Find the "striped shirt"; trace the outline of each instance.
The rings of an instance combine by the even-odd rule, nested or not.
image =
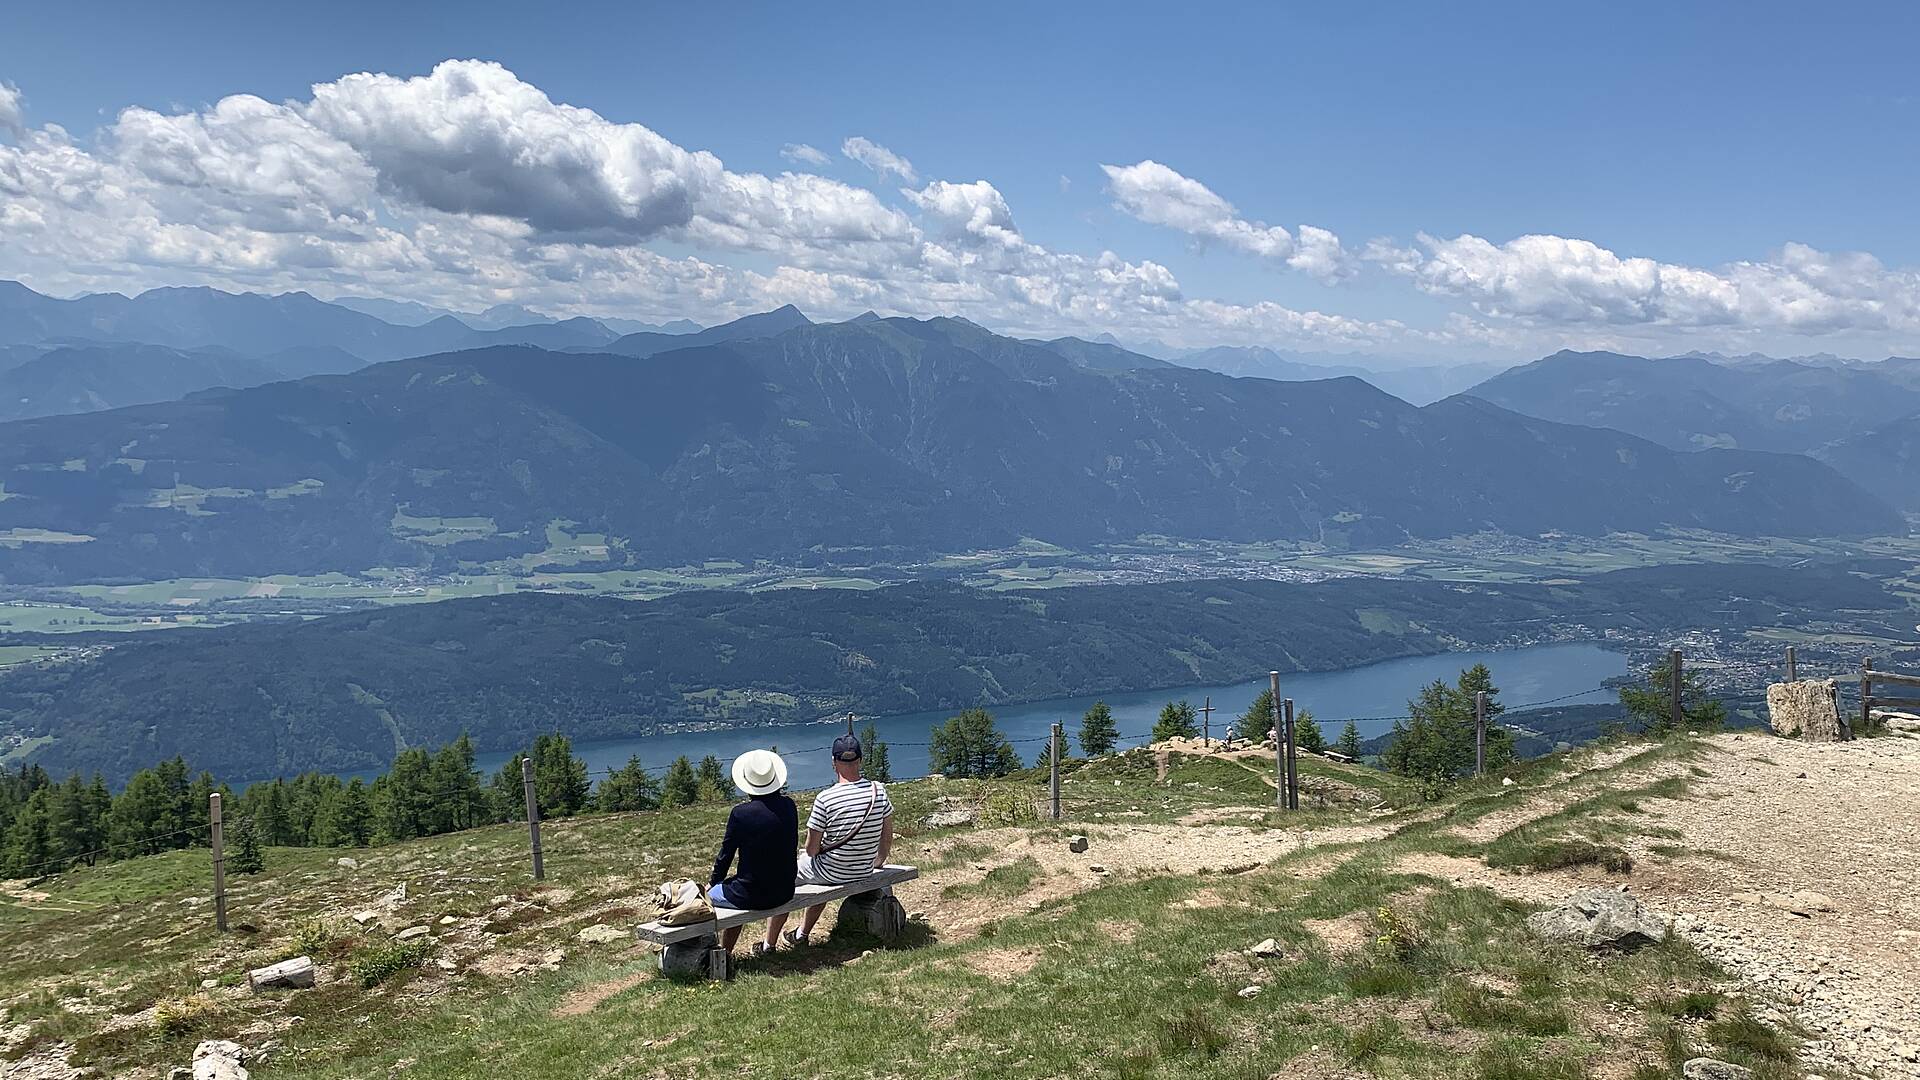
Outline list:
[[[884,824],[894,811],[884,786],[864,779],[856,782],[838,784],[820,793],[813,805],[807,823],[808,830],[819,830],[823,835],[822,846],[840,845],[813,858],[813,876],[822,882],[837,883],[854,881],[874,870]]]

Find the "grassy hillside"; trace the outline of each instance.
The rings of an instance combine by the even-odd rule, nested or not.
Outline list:
[[[895,785],[906,833],[899,856],[924,868],[901,899],[918,917],[908,940],[890,948],[826,921],[814,945],[743,964],[734,984],[679,984],[658,975],[652,955],[629,940],[584,944],[583,929],[632,924],[661,878],[704,874],[724,807],[564,821],[547,830],[547,883],[531,882],[520,828],[503,826],[366,851],[269,851],[267,872],[237,880],[232,935],[212,932],[205,852],[180,852],[12,886],[0,916],[0,1039],[7,1057],[44,1066],[61,1059],[130,1077],[163,1076],[203,1038],[231,1037],[264,1054],[256,1077],[618,1076],[1265,1077],[1274,1074],[1524,1078],[1677,1076],[1680,1061],[1701,1052],[1752,1065],[1762,1077],[1794,1077],[1796,1038],[1682,940],[1624,955],[1592,955],[1538,942],[1521,925],[1529,909],[1504,881],[1557,895],[1579,883],[1635,881],[1695,859],[1646,819],[1727,765],[1721,744],[1621,745],[1527,764],[1434,805],[1408,805],[1380,773],[1307,759],[1305,811],[1286,817],[1271,809],[1270,761],[1136,751],[1083,764],[1069,775],[1066,823],[1035,820],[1038,777]],[[322,964],[314,990],[252,994],[236,984],[248,967],[304,951]],[[375,986],[361,977],[398,929],[428,926],[430,946]],[[977,823],[940,830],[920,825],[932,809],[977,808]],[[1640,858],[1630,874],[1600,868],[1622,843]],[[1069,854],[1063,839],[1075,831],[1092,837],[1088,854]],[[1278,944],[1271,957],[1246,951],[1268,937]]]

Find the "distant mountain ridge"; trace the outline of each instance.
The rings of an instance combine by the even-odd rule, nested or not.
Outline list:
[[[1803,453],[1920,412],[1920,365],[1897,360],[1869,364],[1745,357],[1737,361],[1690,356],[1655,359],[1605,352],[1564,351],[1501,374],[1471,389],[1473,394],[1516,411],[1561,422],[1600,426],[1626,431],[1679,450],[1716,446]]]
[[[1491,530],[1525,535],[1700,528],[1750,535],[1857,535],[1902,529],[1895,511],[1810,458],[1743,451],[1676,453],[1630,435],[1533,419],[1463,396],[1418,409],[1352,377],[1291,384],[1174,367],[1090,368],[1046,346],[1005,338],[960,319],[891,319],[818,325],[787,309],[757,325],[791,329],[631,357],[502,346],[381,364],[352,373],[200,394],[184,401],[0,425],[0,461],[9,463],[0,515],[8,581],[282,573],[477,562],[542,552],[551,522],[607,537],[605,565],[675,565],[712,559],[882,559],[1005,546],[1027,536],[1078,547],[1155,535],[1373,545]]]
[[[1368,366],[1356,363],[1327,363],[1325,357],[1306,359],[1258,346],[1220,346],[1178,354],[1171,361],[1183,366],[1206,369],[1230,375],[1295,381],[1347,377],[1357,377],[1414,405],[1425,405],[1463,391],[1509,366],[1501,363],[1466,363],[1447,365]]]

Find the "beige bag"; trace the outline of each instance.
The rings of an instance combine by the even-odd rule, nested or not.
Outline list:
[[[684,926],[714,921],[716,917],[705,890],[696,882],[689,880],[674,880],[661,885],[658,890],[658,901],[661,913],[656,921],[662,926]]]

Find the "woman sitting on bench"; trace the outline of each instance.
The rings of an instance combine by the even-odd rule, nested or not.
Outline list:
[[[784,905],[793,899],[796,883],[798,827],[797,807],[791,798],[781,793],[787,779],[787,766],[777,754],[767,750],[751,750],[736,759],[731,770],[733,782],[751,797],[732,808],[710,882],[709,898],[714,906],[745,910],[760,910]],[[769,919],[763,941],[752,946],[755,957],[772,951],[788,916],[781,914]],[[721,931],[721,945],[730,952],[740,936],[741,926],[732,926]],[[737,851],[739,858],[739,871],[729,877],[727,873]]]

